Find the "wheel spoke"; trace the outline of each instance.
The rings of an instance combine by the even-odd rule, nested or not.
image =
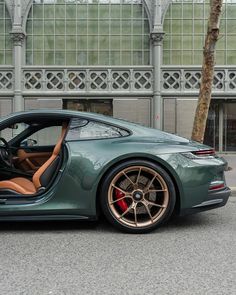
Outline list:
[[[145,192],[149,191],[150,188],[157,176],[157,174],[154,175],[154,176],[144,190]]]
[[[155,202],[147,201],[146,199],[146,202],[148,205],[157,207],[162,208],[166,208],[166,206],[154,203]]]
[[[137,204],[133,206],[135,207],[133,208],[134,212],[135,225],[138,226],[137,221],[137,211],[136,207],[137,209]]]
[[[146,191],[145,194],[149,193],[160,192],[165,192],[168,190],[166,189],[150,189]]]
[[[151,214],[150,210],[148,206],[148,203],[144,202],[142,202],[142,203],[146,209],[147,212],[150,218],[152,223],[153,223],[153,218]]]
[[[112,183],[112,187],[122,192],[123,194],[128,195],[128,193],[123,190],[115,185],[113,184]]]
[[[135,184],[127,174],[123,171],[123,174],[132,185],[136,185]]]
[[[133,207],[133,203],[119,216],[119,220],[120,219],[130,211]]]
[[[135,184],[137,185],[138,184],[141,173],[141,169],[142,170],[140,166],[139,170]]]
[[[110,202],[109,204],[111,205],[126,198],[131,198],[131,199],[133,198],[129,195],[125,195],[125,196],[119,198]]]

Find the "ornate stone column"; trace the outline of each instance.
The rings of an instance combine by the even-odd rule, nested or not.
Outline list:
[[[11,35],[13,43],[13,53],[14,75],[14,81],[15,81],[13,105],[13,111],[15,112],[24,110],[24,101],[22,95],[22,47],[25,41],[26,34],[25,34],[23,30],[22,25],[21,6],[22,4],[20,0],[14,0],[13,19],[13,25]]]
[[[163,121],[163,102],[161,94],[161,76],[162,54],[162,47],[164,35],[165,33],[162,31],[153,31],[150,35],[151,41],[152,39],[153,53],[153,73],[154,81],[153,85],[154,89],[153,88],[154,93],[153,98],[153,127],[158,129],[162,129]]]

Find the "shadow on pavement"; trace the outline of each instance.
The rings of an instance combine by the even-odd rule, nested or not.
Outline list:
[[[99,218],[101,219],[97,221],[43,221],[19,222],[15,221],[13,222],[0,222],[0,232],[21,232],[25,231],[32,232],[53,232],[57,233],[64,232],[68,231],[69,232],[73,231],[78,233],[83,232],[95,232],[97,231],[105,233],[121,233],[112,226],[103,218]],[[165,224],[155,231],[156,232],[174,231],[183,228],[193,228],[204,226],[210,226],[216,221],[209,218],[209,214],[207,215],[201,214],[197,214],[193,215],[181,217],[173,217]]]

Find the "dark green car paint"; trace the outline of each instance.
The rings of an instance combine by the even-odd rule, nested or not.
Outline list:
[[[83,217],[96,218],[97,212],[96,201],[99,196],[99,187],[107,172],[114,166],[123,161],[131,159],[147,159],[160,165],[169,173],[173,180],[175,185],[180,205],[180,213],[186,209],[190,209],[208,200],[209,189],[209,185],[212,180],[224,179],[224,168],[226,164],[224,160],[220,158],[214,157],[210,159],[189,159],[181,153],[207,148],[206,146],[188,140],[177,136],[124,121],[111,118],[95,114],[90,114],[68,111],[45,111],[33,111],[26,113],[13,114],[6,119],[8,121],[15,117],[19,118],[23,115],[33,116],[65,116],[66,118],[79,117],[85,118],[110,124],[129,130],[130,136],[119,138],[85,140],[75,141],[67,141],[65,138],[65,144],[64,148],[65,152],[64,162],[57,178],[52,187],[45,193],[38,197],[29,197],[27,203],[13,204],[8,203],[4,204],[0,204],[0,216],[38,216],[43,215],[47,219],[52,215],[61,217],[66,215],[68,218]],[[3,119],[0,123],[2,125]]]

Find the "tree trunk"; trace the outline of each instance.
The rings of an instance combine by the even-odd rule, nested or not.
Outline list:
[[[202,75],[199,94],[198,103],[195,115],[192,133],[192,140],[194,140],[202,143],[204,139],[204,136],[206,125],[211,98],[212,88],[214,75],[215,55],[215,46],[219,36],[219,26],[223,0],[210,0],[210,13],[208,21],[208,25],[207,34],[205,39],[205,43],[203,51],[203,56]]]

